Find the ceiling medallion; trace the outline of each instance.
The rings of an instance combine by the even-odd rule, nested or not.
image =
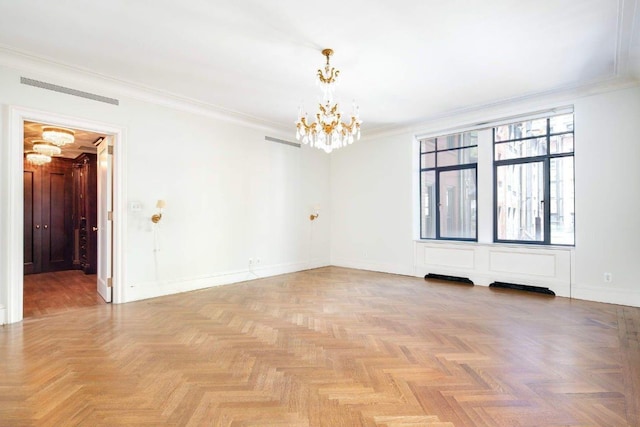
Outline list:
[[[300,107],[296,124],[296,138],[304,143],[323,150],[328,153],[336,149],[352,143],[356,139],[360,140],[360,126],[362,122],[359,117],[359,107],[354,103],[352,113],[349,117],[349,122],[343,122],[338,102],[334,102],[334,94],[336,82],[340,71],[330,65],[330,57],[333,53],[333,49],[325,49],[321,52],[326,58],[326,64],[324,68],[317,71],[318,83],[322,91],[322,100],[315,115],[315,121],[310,123],[307,118],[307,114]]]

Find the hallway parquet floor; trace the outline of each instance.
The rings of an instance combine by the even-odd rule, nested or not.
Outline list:
[[[25,275],[23,289],[23,317],[28,318],[67,311],[78,308],[106,304],[97,292],[97,278],[95,274],[87,275],[79,270],[68,270],[64,271]]]
[[[640,309],[636,308],[424,280],[419,278],[328,267],[120,305],[100,305],[51,314],[0,327],[0,426],[116,426],[368,426],[372,427],[553,426],[639,426],[640,374]]]

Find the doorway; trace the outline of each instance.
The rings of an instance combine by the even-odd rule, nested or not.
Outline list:
[[[1,248],[6,251],[6,272],[3,277],[7,284],[5,297],[6,303],[6,323],[14,323],[23,319],[24,288],[24,185],[24,158],[25,122],[46,123],[70,129],[75,129],[105,136],[109,150],[109,166],[103,173],[112,184],[112,204],[108,210],[104,202],[98,209],[98,214],[109,218],[109,228],[113,230],[104,246],[105,250],[98,251],[96,264],[100,265],[102,257],[113,261],[97,275],[108,277],[109,293],[113,295],[113,301],[117,303],[125,301],[121,289],[123,267],[121,259],[124,223],[125,215],[117,215],[123,211],[124,153],[120,153],[119,147],[123,142],[123,130],[118,127],[101,123],[66,117],[44,112],[16,107],[9,107],[9,114],[7,170],[7,187],[8,191],[6,215],[3,220],[7,238]],[[122,221],[111,221],[113,217],[122,218]]]
[[[97,210],[97,146],[105,139],[106,135],[79,129],[62,129],[64,135],[73,135],[73,142],[55,145],[43,139],[43,132],[50,124],[25,121],[23,130],[25,155],[23,177],[24,213],[23,318],[105,303],[96,293],[98,255],[97,234],[98,227]],[[35,158],[30,159],[30,153],[36,153]]]

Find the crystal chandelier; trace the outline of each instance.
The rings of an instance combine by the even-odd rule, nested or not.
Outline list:
[[[26,154],[26,158],[28,162],[36,166],[40,166],[51,162],[51,157],[47,155],[35,152],[27,152]]]
[[[75,139],[75,132],[72,130],[58,127],[48,126],[43,126],[42,131],[42,137],[43,139],[52,143],[57,146],[62,146],[73,143]]]
[[[61,154],[61,148],[58,146],[53,144],[48,141],[44,140],[33,140],[33,151],[37,153],[45,155],[50,157]]]
[[[300,108],[296,125],[296,138],[304,143],[323,150],[329,154],[332,150],[352,143],[356,139],[360,139],[360,126],[362,122],[359,117],[359,110],[354,102],[353,110],[348,123],[342,121],[342,113],[333,98],[337,78],[340,72],[330,65],[330,57],[333,53],[333,49],[325,49],[321,52],[326,58],[326,64],[324,68],[317,71],[318,83],[322,91],[322,100],[319,104],[319,109],[315,116],[315,121],[310,123],[307,118],[307,114]]]

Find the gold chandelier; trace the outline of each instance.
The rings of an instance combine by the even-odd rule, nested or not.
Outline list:
[[[326,64],[324,68],[317,71],[318,81],[322,91],[322,100],[319,104],[319,109],[315,116],[315,121],[310,123],[307,118],[307,114],[300,108],[296,125],[296,138],[306,144],[321,149],[328,153],[333,150],[352,143],[356,139],[360,140],[360,126],[362,122],[359,117],[359,110],[354,102],[353,110],[348,123],[342,121],[342,113],[339,108],[339,104],[333,100],[336,81],[340,71],[330,66],[330,57],[333,53],[333,49],[325,49],[321,52],[326,58]]]

